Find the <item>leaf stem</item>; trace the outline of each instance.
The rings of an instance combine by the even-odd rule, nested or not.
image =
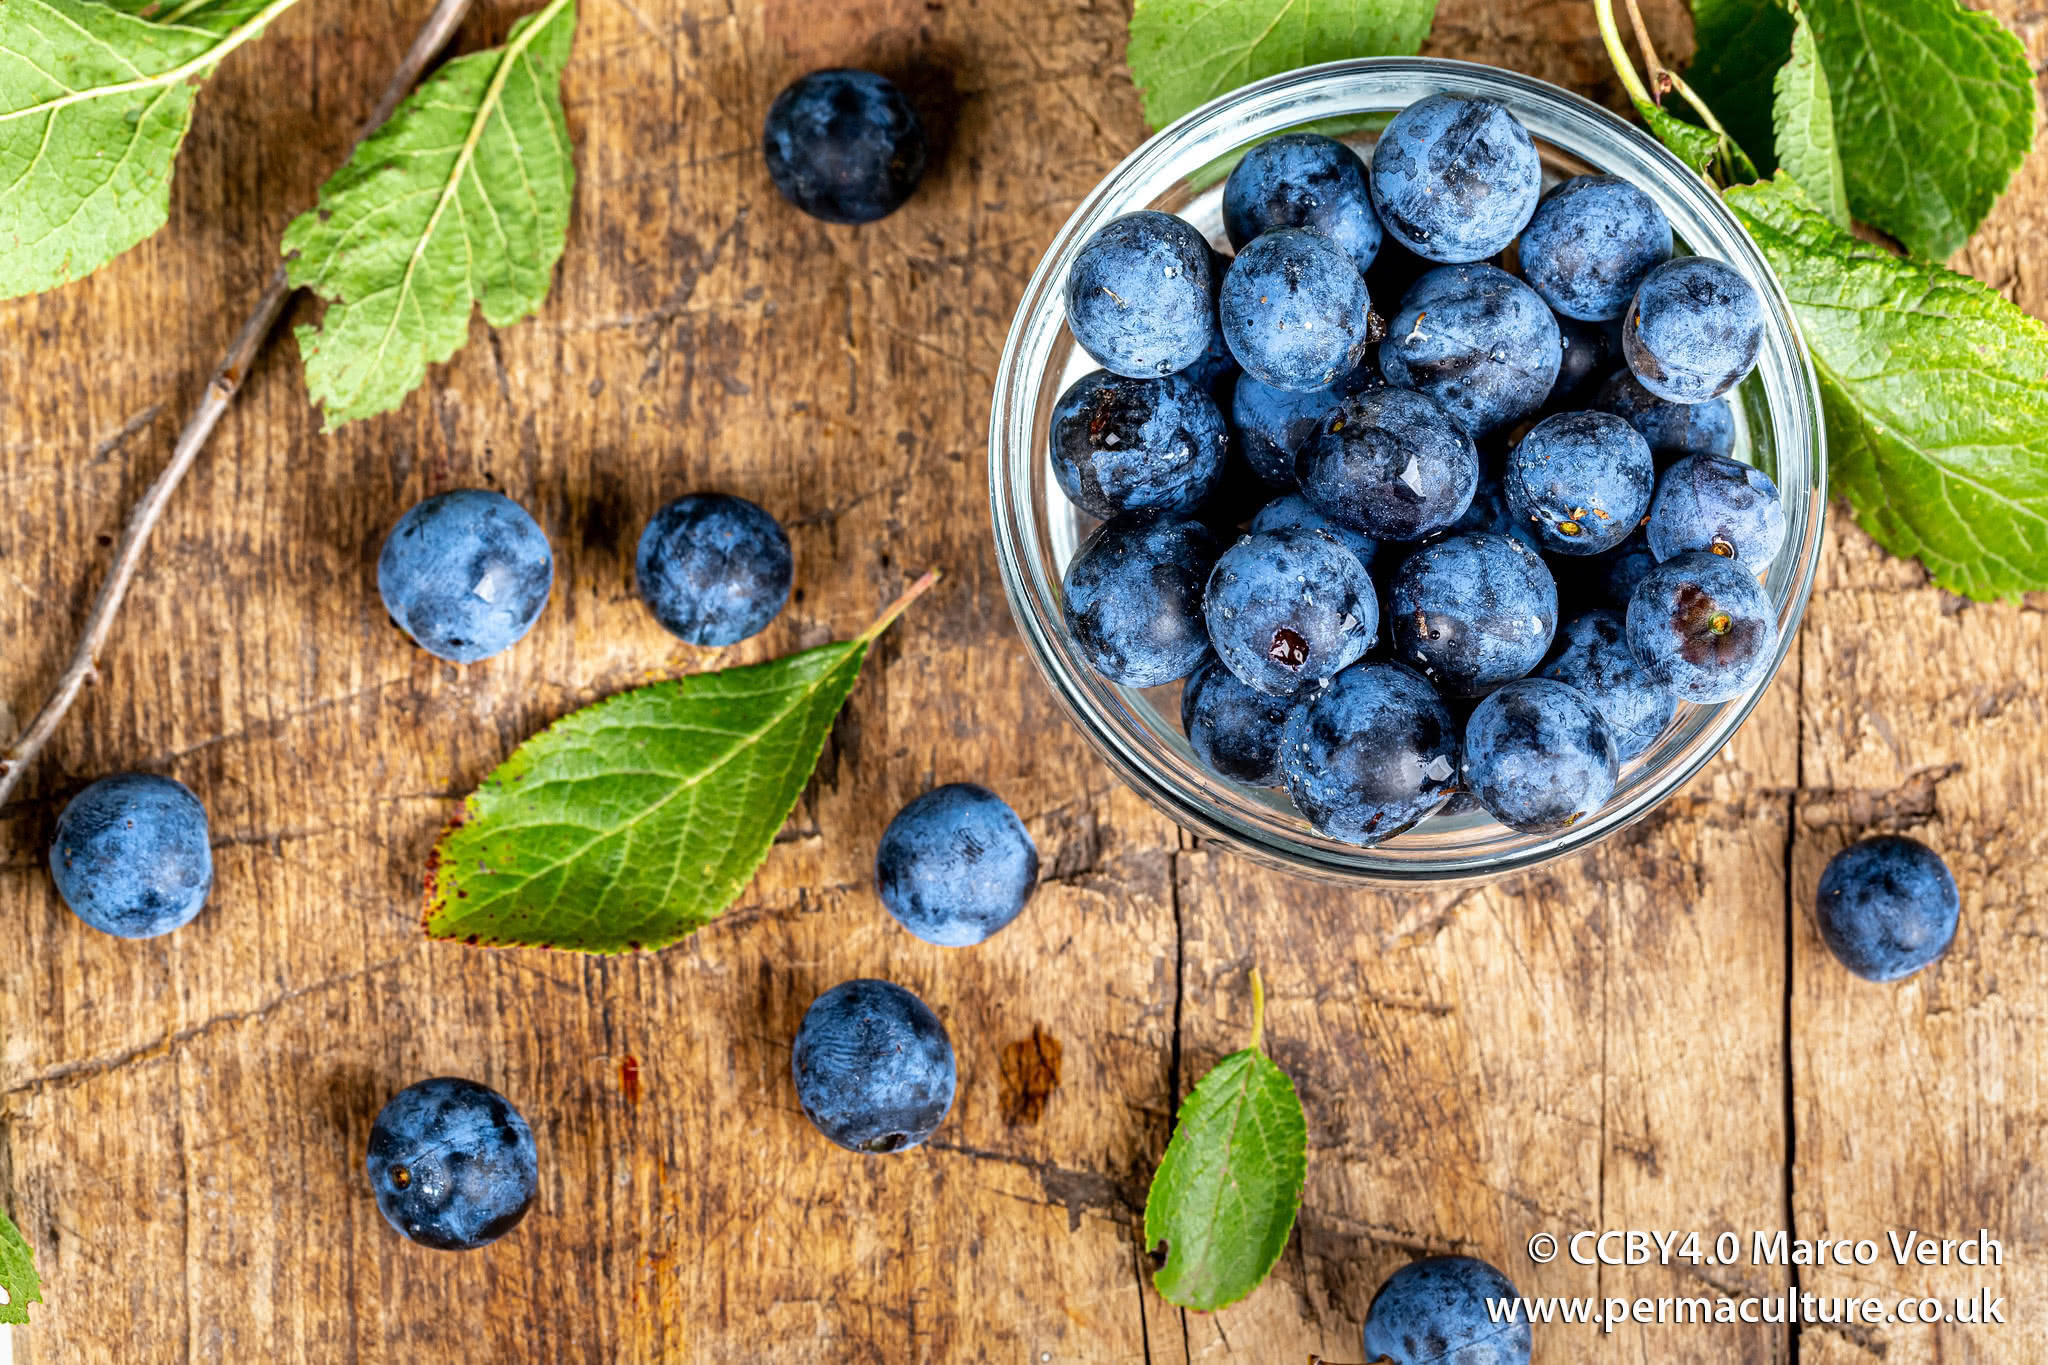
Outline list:
[[[1626,50],[1615,19],[1612,0],[1595,0],[1596,17],[1604,46],[1625,89],[1635,102],[1647,104],[1656,104],[1645,86]]]
[[[1263,1028],[1265,1003],[1262,979],[1258,968],[1253,967],[1249,973],[1253,1005],[1252,1027],[1248,1046],[1250,1050],[1263,1052]]]
[[[944,573],[936,568],[927,571],[916,580],[898,597],[887,606],[870,626],[857,639],[864,644],[871,644],[890,628],[899,617],[919,598],[941,581]]]
[[[278,266],[232,341],[179,435],[170,461],[131,510],[106,577],[71,657],[55,689],[20,736],[0,756],[0,806],[4,804],[53,735],[86,684],[97,676],[97,657],[104,646],[138,568],[152,532],[174,492],[196,460],[239,391],[290,294],[285,265]],[[399,65],[357,141],[381,126],[454,34],[470,8],[471,0],[439,0]],[[278,11],[297,0],[282,0],[270,9]]]
[[[1637,0],[1626,0],[1632,26],[1636,35],[1638,47],[1643,56],[1646,78],[1651,90],[1662,91],[1666,80],[1675,82],[1675,78],[1661,64],[1652,45],[1647,26],[1643,19]]]

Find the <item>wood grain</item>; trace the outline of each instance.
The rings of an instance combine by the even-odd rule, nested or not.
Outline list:
[[[1455,1249],[1492,1258],[1532,1294],[1763,1294],[1795,1283],[1788,1270],[1536,1267],[1522,1249],[1532,1232],[1643,1226],[1871,1237],[1897,1226],[2001,1238],[2005,1329],[1552,1329],[1537,1361],[2030,1361],[2048,1356],[2048,1187],[2035,1152],[2044,1123],[2043,638],[2039,605],[1961,607],[1838,519],[1796,660],[1730,750],[1666,810],[1587,857],[1508,884],[1423,895],[1363,895],[1287,880],[1189,839],[1123,789],[1062,720],[1011,628],[985,530],[988,391],[1012,307],[1057,224],[1144,132],[1121,62],[1124,7],[947,0],[733,6],[702,0],[589,0],[565,90],[581,175],[569,254],[540,317],[472,343],[399,413],[323,437],[287,338],[274,346],[165,521],[95,686],[0,824],[11,951],[0,957],[0,1194],[37,1248],[49,1302],[13,1344],[25,1361],[1094,1361],[1351,1360],[1374,1286],[1419,1251]],[[759,499],[791,526],[799,572],[792,608],[737,656],[760,659],[855,631],[919,569],[949,578],[878,649],[794,818],[740,907],[667,954],[618,960],[430,947],[416,936],[418,868],[454,801],[523,736],[574,704],[708,659],[666,638],[631,593],[630,544],[662,500],[708,486]],[[308,1],[206,87],[163,234],[79,286],[0,306],[0,695],[21,715],[53,680],[128,503],[162,463],[179,413],[428,4]],[[1301,1227],[1272,1282],[1226,1313],[1184,1316],[1151,1293],[1138,1211],[1177,1096],[1244,1035],[1250,964],[1269,980],[1268,1042],[1303,1092],[1313,1154]],[[536,1215],[513,1238],[468,1258],[422,1252],[389,1233],[359,1173],[371,1117],[406,1082],[452,1071],[504,1089],[534,1122],[545,1172]],[[427,492],[481,482],[531,507],[558,550],[557,594],[535,635],[500,659],[457,670],[414,651],[377,610],[371,562],[389,522]],[[854,974],[900,979],[940,1012],[961,1054],[960,1101],[929,1150],[900,1160],[854,1160],[808,1130],[787,1081],[789,1036],[815,993]],[[123,945],[85,931],[57,902],[41,862],[55,812],[87,780],[126,767],[176,775],[208,804],[220,877],[211,909],[169,940]],[[902,77],[932,121],[939,157],[907,209],[858,232],[802,220],[777,200],[757,160],[758,111],[794,75],[821,64],[869,64]],[[1039,839],[1048,881],[1028,916],[981,949],[940,951],[898,932],[871,895],[869,859],[887,815],[929,784],[962,778],[1001,790]],[[1948,853],[1965,888],[1965,929],[1949,961],[1895,990],[1849,980],[1820,948],[1806,908],[1826,857],[1871,828],[1914,831]],[[1583,3],[1445,0],[1430,51],[1513,65],[1612,101],[1615,90]],[[2038,155],[1960,263],[2048,313],[2041,226],[2048,160]],[[1797,1273],[1812,1292],[1964,1293],[1983,1276],[1881,1267]],[[1667,58],[1689,46],[1682,5],[1657,2],[1651,22]],[[463,44],[497,41],[522,7],[481,3]],[[2045,21],[2003,3],[2039,62]]]

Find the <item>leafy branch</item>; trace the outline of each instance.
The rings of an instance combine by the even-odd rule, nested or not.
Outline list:
[[[0,760],[0,806],[7,801],[38,754],[46,746],[86,684],[97,676],[97,662],[143,557],[149,538],[172,496],[197,459],[239,391],[255,359],[271,333],[291,291],[285,266],[279,265],[234,336],[176,440],[171,460],[131,509],[105,579],[70,658],[54,690]],[[454,34],[470,8],[471,0],[439,0],[393,73],[362,133],[364,138],[389,119],[403,97]],[[173,14],[192,10],[191,2]]]
[[[1844,0],[1711,0],[1712,32],[1724,42],[1748,44],[1739,55],[1701,53],[1730,100],[1748,98],[1725,73],[1741,65],[1775,70],[1769,88],[1777,177],[1762,181],[1749,158],[1722,155],[1736,145],[1704,98],[1687,91],[1705,127],[1644,107],[1648,91],[1622,43],[1611,0],[1595,0],[1607,54],[1649,127],[1678,154],[1702,169],[1701,138],[1715,138],[1717,179],[1787,292],[1820,380],[1834,483],[1865,530],[1890,552],[1920,560],[1937,585],[1980,600],[2048,589],[2048,330],[1992,291],[1932,260],[1896,254],[1852,235],[1852,215],[1920,253],[1959,247],[1991,208],[2031,144],[2034,95],[2022,48],[1994,19],[1947,0],[1900,0],[1866,23],[1848,24]]]
[[[97,670],[97,663],[161,514],[234,400],[295,287],[304,283],[335,300],[322,327],[300,329],[310,388],[325,405],[328,426],[392,408],[423,380],[427,362],[447,359],[466,334],[473,296],[495,326],[529,314],[544,298],[565,239],[573,174],[558,85],[574,33],[574,0],[554,0],[515,26],[505,47],[452,60],[409,100],[407,96],[466,16],[471,0],[439,0],[385,89],[348,162],[321,190],[321,207],[291,225],[284,247],[298,255],[277,268],[241,325],[178,436],[170,461],[131,509],[95,603],[53,692],[0,759],[0,803],[5,803]],[[7,111],[43,119],[38,137],[73,139],[69,153],[102,174],[90,148],[131,134],[105,128],[59,129],[56,121],[66,109],[104,105],[124,130],[157,116],[123,102],[144,79],[160,101],[179,91],[185,104],[169,142],[152,147],[160,166],[153,195],[167,202],[170,165],[189,118],[190,78],[254,37],[294,0],[186,0],[160,19],[144,20],[91,0],[0,0],[0,174],[32,123],[9,127]],[[149,55],[167,44],[198,48],[151,76],[84,86],[35,100],[18,64],[95,71],[89,58],[147,72]],[[395,261],[403,262],[388,317],[365,305]],[[88,196],[69,215],[71,239],[54,284],[71,274]],[[389,210],[414,203],[421,178],[439,194],[424,222]],[[97,241],[131,246],[143,218],[127,213]],[[22,256],[0,253],[0,284],[38,277]],[[0,194],[0,241],[22,198]],[[75,30],[45,32],[32,26],[38,15],[67,19]],[[487,208],[494,226],[489,234],[466,226]],[[441,147],[450,119],[459,119],[463,134]],[[464,225],[458,236],[445,228],[449,211]],[[16,182],[36,173],[38,151]],[[64,242],[54,228],[35,241]]]

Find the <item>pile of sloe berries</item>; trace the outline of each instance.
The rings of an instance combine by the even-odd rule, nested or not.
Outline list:
[[[1309,132],[1280,135],[1247,151],[1222,188],[1228,257],[1183,218],[1149,209],[1114,219],[1082,244],[1065,282],[1066,317],[1074,340],[1101,367],[1072,382],[1053,407],[1049,452],[1053,479],[1078,510],[1098,520],[1064,573],[1063,609],[1074,649],[1106,680],[1137,689],[1181,683],[1181,720],[1195,756],[1232,783],[1281,788],[1320,834],[1367,847],[1404,832],[1463,794],[1513,830],[1548,835],[1584,822],[1613,796],[1621,765],[1649,751],[1683,703],[1728,702],[1761,685],[1778,655],[1777,613],[1759,582],[1787,535],[1779,491],[1765,473],[1733,458],[1737,425],[1725,395],[1754,369],[1763,339],[1762,301],[1743,275],[1719,260],[1677,255],[1665,212],[1637,185],[1606,175],[1578,175],[1545,193],[1537,146],[1504,105],[1484,98],[1439,93],[1396,114],[1366,161],[1341,141]]]

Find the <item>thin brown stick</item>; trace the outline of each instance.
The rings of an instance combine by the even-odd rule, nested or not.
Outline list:
[[[97,677],[97,663],[155,527],[174,492],[197,459],[238,392],[291,294],[286,266],[280,264],[236,334],[177,439],[171,459],[130,512],[107,574],[70,661],[51,696],[0,760],[0,805],[4,805],[29,767],[54,734],[85,685]],[[472,0],[438,0],[383,92],[356,145],[382,126],[452,37],[469,10]]]
[[[1655,52],[1637,0],[1626,0],[1627,7],[1645,65],[1648,82],[1657,102],[1661,104],[1663,94],[1670,89],[1669,76],[1660,62]]]

